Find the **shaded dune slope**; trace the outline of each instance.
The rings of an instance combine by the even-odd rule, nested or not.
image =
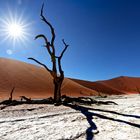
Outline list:
[[[99,81],[100,84],[108,85],[109,86],[119,90],[125,93],[138,93],[138,89],[140,92],[140,78],[138,77],[133,77],[122,76],[108,80],[103,81]]]
[[[98,92],[98,94],[102,93],[110,95],[115,94],[124,94],[124,92],[120,91],[120,90],[110,86],[111,85],[105,84],[103,83],[105,82],[93,82],[81,80],[75,79],[70,79],[86,87],[94,90]]]
[[[136,77],[129,77],[125,76],[122,76],[108,80],[99,81],[93,82],[81,80],[75,79],[70,79],[86,87],[94,90],[98,92],[98,93],[102,93],[111,95],[116,94],[129,94],[136,93],[140,92],[140,78]]]

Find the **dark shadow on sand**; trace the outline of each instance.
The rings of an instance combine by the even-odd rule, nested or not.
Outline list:
[[[94,116],[90,113],[92,112],[89,112],[88,108],[76,105],[68,104],[64,104],[64,105],[73,109],[81,112],[86,118],[90,126],[89,127],[88,129],[87,127],[86,134],[86,139],[89,140],[93,140],[94,136],[95,135],[91,132],[93,131],[98,131],[97,128],[96,124],[92,121],[93,117]]]
[[[102,112],[110,113],[123,116],[126,117],[130,117],[140,119],[140,116],[136,115],[132,115],[120,113],[115,111],[106,110],[100,109],[89,108],[89,110],[97,111]]]
[[[129,117],[140,118],[140,116],[134,115],[129,115],[120,113],[113,111],[99,109],[95,109],[83,106],[70,104],[64,104],[65,106],[70,107],[75,110],[80,111],[86,118],[90,126],[91,127],[87,128],[86,133],[86,140],[93,140],[94,136],[95,133],[96,134],[100,131],[97,130],[97,126],[96,125],[93,121],[94,120],[92,120],[94,116],[95,118],[95,116],[102,119],[111,120],[111,121],[123,123],[134,127],[140,128],[140,124],[138,124],[127,121],[119,119],[116,119],[112,117],[107,117],[109,116],[102,115],[98,113],[92,112],[90,112],[90,110],[109,113],[120,115],[127,117]],[[94,133],[93,132],[94,130],[96,132]]]

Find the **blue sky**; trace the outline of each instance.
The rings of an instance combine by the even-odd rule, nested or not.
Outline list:
[[[55,46],[58,55],[63,48],[62,39],[64,38],[66,42],[70,45],[62,60],[62,65],[65,72],[65,77],[70,77],[94,81],[99,80],[108,79],[119,76],[140,76],[140,16],[140,0],[47,0],[45,3],[44,13],[49,20],[55,28],[56,36]],[[10,39],[4,40],[3,32],[0,32],[0,57],[10,58],[35,64],[31,61],[26,59],[29,57],[34,57],[39,60],[43,62],[47,65],[51,67],[51,63],[46,50],[42,46],[44,42],[41,40],[34,40],[34,38],[37,34],[44,33],[50,39],[50,31],[48,27],[40,20],[40,10],[43,0],[0,0],[0,19],[4,19],[9,17],[9,11],[11,11],[12,15],[16,15],[17,20],[23,14],[21,21],[23,20],[26,24],[29,24],[27,31],[30,36],[28,37],[28,41],[20,42],[16,42],[14,46]],[[12,51],[12,54],[7,53],[7,49],[8,50]],[[4,23],[0,23],[1,26]]]

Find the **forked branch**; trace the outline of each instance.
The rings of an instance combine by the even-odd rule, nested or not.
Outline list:
[[[65,46],[65,47],[61,53],[59,57],[55,57],[58,58],[58,65],[59,71],[62,77],[63,75],[64,77],[64,73],[61,66],[61,59],[63,56],[63,55],[68,47],[69,45],[66,44],[63,38],[62,41]]]
[[[60,60],[63,56],[63,55],[68,47],[69,45],[65,43],[64,39],[62,39],[62,41],[65,46],[65,47],[61,53],[60,58]]]
[[[68,47],[69,45],[65,43],[64,39],[62,39],[62,41],[65,46],[65,47],[61,53],[60,56],[55,56],[55,57],[60,59],[64,56],[63,55]]]

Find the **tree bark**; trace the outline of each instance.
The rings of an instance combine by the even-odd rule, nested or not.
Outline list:
[[[56,77],[54,80],[54,102],[57,103],[61,103],[61,88],[64,78],[63,76],[59,76],[61,77]]]

